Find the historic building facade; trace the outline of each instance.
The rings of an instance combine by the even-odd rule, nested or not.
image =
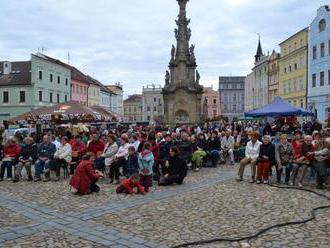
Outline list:
[[[22,62],[13,62],[5,61],[0,63],[0,120],[8,119],[40,107],[54,105],[54,104],[66,102],[70,100],[70,91],[71,73],[69,69],[57,63],[54,63],[42,54],[39,53],[35,54],[31,54],[31,60]]]
[[[75,67],[71,67],[71,100],[73,101],[87,106],[88,100],[88,90],[90,83],[86,75],[85,75],[77,69]]]
[[[197,67],[195,53],[194,51],[195,47],[194,45],[189,46],[189,42],[191,37],[191,30],[188,26],[191,20],[186,18],[186,6],[189,0],[178,0],[180,10],[178,18],[176,21],[178,28],[175,29],[175,37],[177,42],[177,46],[172,45],[171,58],[169,65],[169,71],[166,71],[165,81],[165,85],[162,92],[164,101],[164,108],[165,120],[167,123],[172,125],[177,124],[199,123],[201,120],[201,102],[203,91],[203,87],[199,84],[200,78],[200,74],[196,69]]]
[[[111,96],[111,111],[112,111],[118,114],[122,115],[124,114],[123,105],[123,86],[119,83],[117,83],[113,85],[107,85],[106,87],[113,93]]]
[[[309,109],[313,111],[319,120],[322,122],[329,120],[330,116],[330,13],[329,6],[323,6],[318,9],[317,14],[310,26],[309,39],[308,45],[309,49],[308,64],[308,101]]]
[[[272,54],[270,56],[268,66],[268,103],[271,103],[275,98],[275,97],[279,95],[278,88],[279,90],[279,64],[280,54],[273,50]]]
[[[255,79],[255,74],[256,73],[252,72],[251,73],[247,75],[245,79],[244,94],[244,112],[250,111],[254,109],[255,109],[254,102],[254,97]]]
[[[221,114],[226,117],[227,117],[231,120],[234,118],[241,117],[244,112],[244,91],[245,77],[233,76],[228,77],[219,77],[219,90],[220,98]]]
[[[205,113],[205,117],[209,119],[212,119],[221,115],[221,109],[219,92],[215,90],[213,90],[213,87],[204,87],[204,92],[202,96],[201,106],[202,106],[201,112],[204,113]]]
[[[93,77],[92,79],[89,75],[88,77],[88,80],[91,82],[89,87],[88,90],[88,105],[89,107],[94,106],[100,106],[100,102],[101,88],[98,84],[94,82]]]
[[[162,93],[162,89],[161,85],[157,86],[153,84],[151,85],[143,86],[142,93],[143,116],[143,121],[147,121],[151,124],[154,124],[159,118],[164,116],[164,106]]]
[[[261,44],[260,39],[259,40],[257,50],[257,52],[255,56],[255,65],[253,69],[252,70],[254,73],[255,78],[254,85],[252,88],[253,108],[254,109],[262,107],[268,104],[268,71],[269,55],[264,55]]]
[[[124,100],[124,116],[129,122],[133,122],[134,123],[143,121],[143,106],[142,95],[139,95],[135,94],[137,95],[132,95],[127,98],[129,99]]]
[[[281,52],[279,63],[279,94],[283,99],[288,101],[291,104],[296,107],[302,108],[306,108],[307,79],[308,66],[307,62],[308,56],[308,28],[304,28],[304,29],[300,31],[281,43],[280,44],[280,48]]]

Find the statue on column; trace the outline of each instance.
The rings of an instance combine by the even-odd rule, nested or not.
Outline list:
[[[176,40],[179,40],[179,33],[177,28],[175,28],[174,33],[175,31],[175,36]]]
[[[169,85],[170,81],[170,74],[168,70],[166,71],[165,80],[165,85]]]
[[[192,44],[190,47],[189,52],[190,50],[190,54],[191,62],[194,63],[196,62],[196,58],[194,52],[195,46]]]
[[[171,61],[174,61],[175,53],[176,49],[174,45],[172,45],[171,54]]]
[[[198,86],[200,79],[200,75],[198,70],[196,70],[196,83]]]

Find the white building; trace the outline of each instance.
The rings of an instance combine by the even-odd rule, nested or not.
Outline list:
[[[112,92],[111,99],[111,111],[120,115],[124,115],[123,104],[123,86],[119,83],[117,83],[113,85],[107,85],[106,87]]]
[[[308,63],[308,93],[307,98],[309,109],[313,111],[321,122],[329,121],[330,115],[330,11],[329,6],[323,6],[318,9],[317,14],[310,26],[309,39],[309,45],[308,52],[309,50]]]
[[[164,116],[164,103],[162,93],[162,88],[159,84],[158,86],[152,84],[151,85],[143,86],[142,94],[143,116],[143,120],[145,121],[149,121],[151,125],[152,124],[156,123],[156,119],[160,117]]]
[[[254,109],[254,95],[253,90],[255,87],[255,74],[256,73],[252,72],[250,74],[249,73],[245,79],[245,90],[244,105],[245,109],[244,110],[245,112],[250,111]]]

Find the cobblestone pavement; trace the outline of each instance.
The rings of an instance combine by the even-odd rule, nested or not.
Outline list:
[[[272,224],[308,218],[312,207],[330,204],[324,199],[310,193],[299,191],[272,188],[265,185],[250,184],[246,182],[238,183],[234,181],[236,176],[237,166],[222,166],[218,168],[204,168],[198,173],[191,172],[183,185],[178,186],[164,187],[153,186],[151,193],[145,196],[131,196],[115,194],[115,187],[108,184],[106,180],[100,182],[101,193],[80,197],[71,193],[66,181],[43,183],[22,182],[15,184],[8,182],[0,182],[0,247],[169,247],[183,243],[213,238],[224,237],[233,238],[252,234],[259,230]],[[241,242],[207,244],[196,247],[329,247],[330,241],[330,210],[320,210],[317,215],[317,219],[307,224],[274,229],[254,239]]]

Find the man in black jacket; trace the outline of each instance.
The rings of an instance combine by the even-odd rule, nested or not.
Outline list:
[[[23,167],[25,167],[28,177],[28,181],[32,181],[33,180],[32,176],[31,167],[32,163],[36,160],[37,154],[37,148],[33,143],[33,139],[27,136],[24,140],[24,144],[22,147],[21,152],[19,158],[19,163],[14,167],[15,178],[12,182],[17,182],[20,180]]]

